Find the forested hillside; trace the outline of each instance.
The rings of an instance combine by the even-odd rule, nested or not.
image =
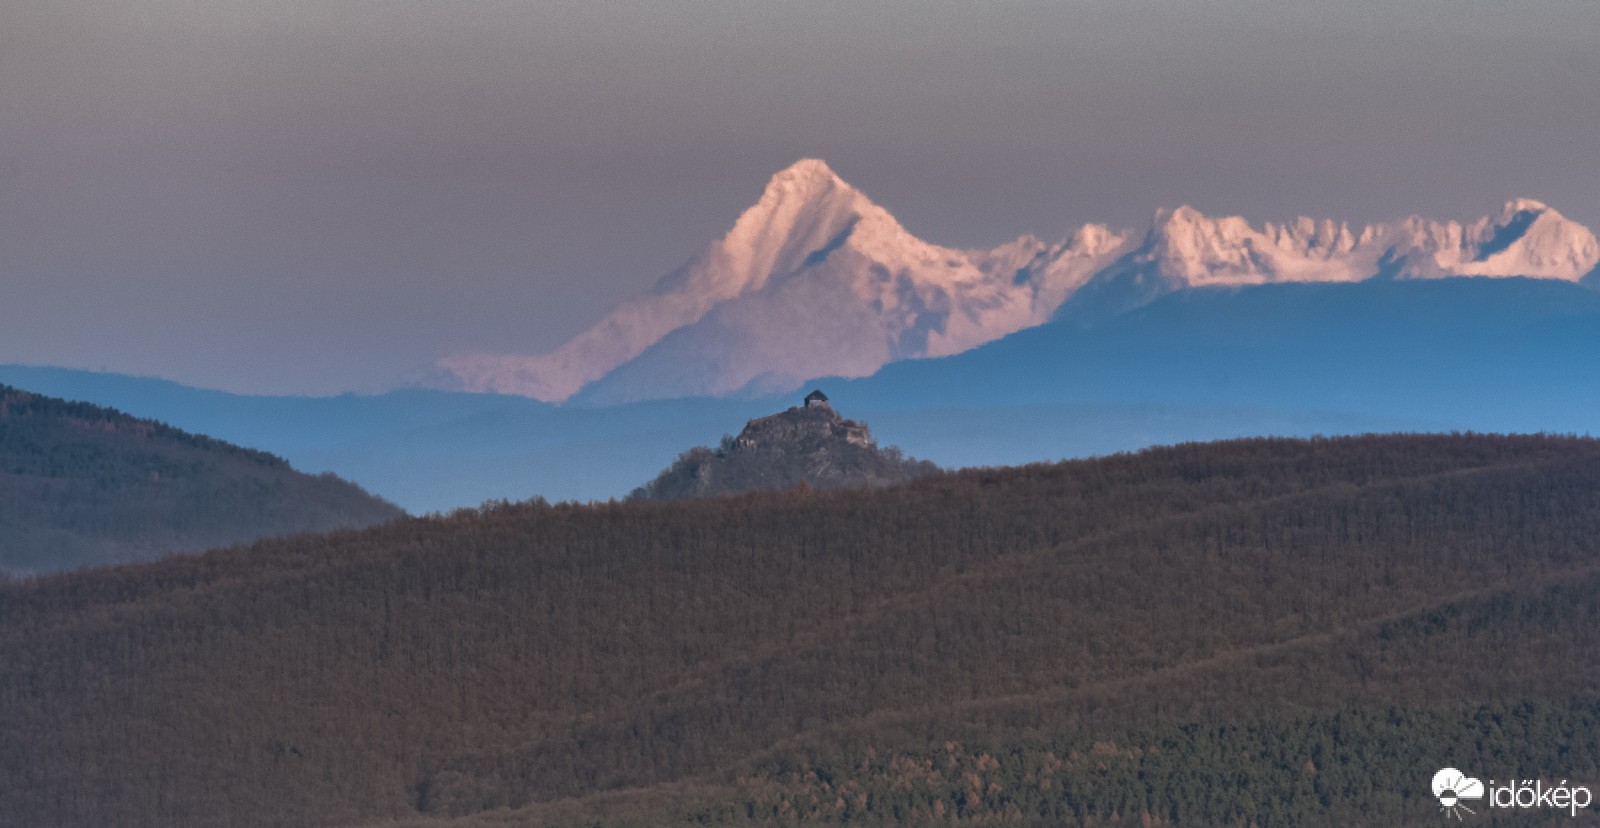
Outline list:
[[[902,824],[1380,826],[1433,824],[1442,817],[1426,786],[1445,764],[1490,776],[1600,781],[1600,441],[1576,438],[1458,435],[1243,441],[1165,448],[1089,461],[951,473],[882,489],[769,493],[662,504],[511,505],[0,586],[0,826],[103,826]],[[1549,817],[1479,815],[1479,825],[1557,824]]]
[[[275,535],[367,525],[401,516],[401,510],[332,475],[312,476],[296,472],[282,459],[89,404],[64,401],[0,385],[0,571],[14,575],[147,559],[174,552],[193,551]]]

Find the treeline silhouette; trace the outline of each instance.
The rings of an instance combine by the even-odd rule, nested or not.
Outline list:
[[[1596,775],[1600,616],[1600,442],[1575,437],[1463,435],[1243,441],[1164,448],[1094,460],[942,474],[886,489],[768,493],[671,503],[511,504],[0,586],[0,825],[357,825],[460,816],[470,824],[776,823],[1119,825],[1396,825],[1439,817],[1426,785],[1437,767],[1578,780]]]
[[[313,476],[296,472],[280,458],[85,403],[59,400],[0,385],[0,572],[13,575],[143,559],[179,551],[194,551],[274,535],[366,525],[402,516],[403,511],[332,475]]]

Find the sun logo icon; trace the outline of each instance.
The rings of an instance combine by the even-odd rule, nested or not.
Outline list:
[[[1438,771],[1432,778],[1431,788],[1434,795],[1439,801],[1441,812],[1454,816],[1461,822],[1460,811],[1464,810],[1468,813],[1475,814],[1473,810],[1464,805],[1461,800],[1477,800],[1484,796],[1484,785],[1480,780],[1468,777],[1459,770],[1452,768],[1445,768]]]

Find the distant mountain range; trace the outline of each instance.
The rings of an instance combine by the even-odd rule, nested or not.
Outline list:
[[[162,381],[42,367],[0,366],[0,381],[43,393],[105,405],[281,455],[301,469],[330,470],[418,513],[502,499],[590,500],[624,496],[692,446],[711,445],[749,420],[799,402],[795,387],[820,387],[889,443],[946,468],[1010,464],[1112,453],[1154,445],[1258,435],[1299,436],[1397,431],[1600,432],[1600,248],[1592,233],[1538,202],[1516,199],[1497,216],[1467,225],[1413,219],[1362,228],[1305,220],[1256,228],[1239,218],[1211,219],[1186,208],[1161,213],[1144,234],[1088,225],[1056,245],[1025,237],[990,251],[959,251],[925,244],[818,161],[804,161],[778,175],[730,232],[656,287],[552,355],[465,357],[447,362],[463,391],[408,389],[375,396],[253,397],[193,389]]]
[[[403,516],[402,510],[333,475],[314,476],[297,472],[280,458],[86,403],[69,402],[0,385],[0,572],[15,575],[149,559],[175,552],[196,551],[278,535],[365,526]]]
[[[1257,228],[1239,217],[1209,218],[1189,207],[1160,211],[1146,233],[1087,224],[1055,244],[1026,236],[991,250],[956,250],[922,242],[820,160],[807,159],[776,175],[731,231],[657,283],[649,294],[625,303],[555,352],[536,356],[469,354],[445,358],[439,366],[458,388],[596,405],[664,398],[786,392],[817,376],[863,377],[898,361],[953,355],[1056,318],[1092,324],[1183,289],[1301,283],[1418,280],[1463,276],[1518,277],[1597,285],[1600,245],[1591,231],[1536,200],[1512,199],[1497,216],[1466,225],[1412,218],[1354,229],[1345,224],[1306,218]]]

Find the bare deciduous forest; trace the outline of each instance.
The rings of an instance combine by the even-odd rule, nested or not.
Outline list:
[[[919,824],[1332,826],[1420,824],[1440,818],[1426,781],[1440,765],[1600,782],[1600,442],[1571,437],[1467,435],[1196,443],[1086,461],[948,473],[877,490],[771,492],[669,503],[511,504],[106,569],[41,577],[0,586],[0,826]]]

